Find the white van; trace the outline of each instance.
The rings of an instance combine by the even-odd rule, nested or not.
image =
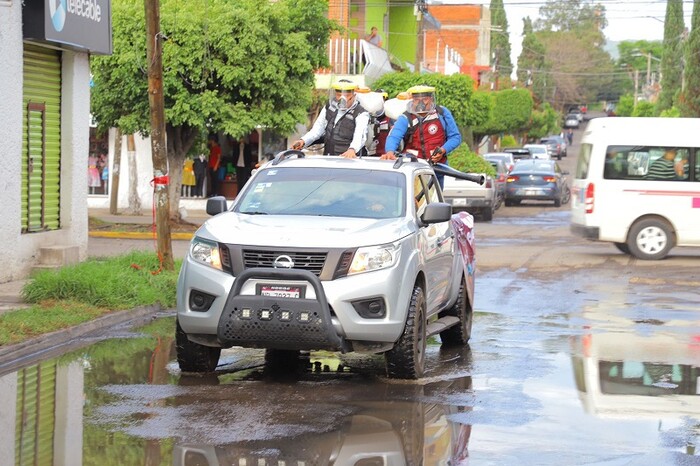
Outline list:
[[[687,417],[700,418],[700,363],[697,357],[697,347],[691,335],[683,340],[674,335],[659,334],[652,336],[642,336],[625,332],[591,333],[572,339],[573,350],[572,359],[575,380],[580,399],[586,412],[602,417],[627,419],[648,417],[658,419],[661,428],[661,420],[677,419]]]
[[[631,118],[616,117],[592,119],[589,123],[583,136],[572,190],[571,231],[575,234],[591,240],[613,242],[619,250],[641,259],[655,260],[664,258],[674,246],[700,246],[700,118]]]

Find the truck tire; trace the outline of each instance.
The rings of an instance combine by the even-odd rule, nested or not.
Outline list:
[[[494,212],[494,210],[493,206],[488,206],[488,207],[482,210],[481,212],[482,220],[485,221],[492,221]]]
[[[663,259],[668,253],[674,245],[674,235],[672,227],[665,220],[658,218],[646,218],[634,224],[630,229],[627,241],[627,245],[631,254],[636,257],[643,260],[656,260]]]
[[[419,285],[415,285],[413,291],[410,302],[404,331],[392,349],[385,353],[386,369],[388,378],[405,379],[416,379],[423,376],[425,365],[425,354],[427,342],[426,333],[426,304],[424,291]]]
[[[222,348],[215,347],[211,347],[192,342],[188,339],[187,335],[182,329],[178,321],[176,321],[176,350],[178,363],[181,371],[191,373],[209,373],[214,372],[217,366]]]
[[[473,311],[471,308],[467,294],[466,278],[463,276],[461,281],[458,298],[454,305],[450,308],[440,313],[438,317],[455,316],[459,318],[460,323],[441,332],[440,337],[444,346],[461,346],[467,344],[471,335],[473,315]]]

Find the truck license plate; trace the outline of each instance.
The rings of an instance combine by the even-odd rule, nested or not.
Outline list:
[[[301,287],[297,286],[273,285],[260,285],[260,295],[264,296],[286,298],[301,298]]]
[[[453,206],[466,206],[466,199],[464,198],[453,198]]]

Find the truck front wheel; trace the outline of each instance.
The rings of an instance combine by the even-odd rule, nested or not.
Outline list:
[[[404,331],[392,349],[385,353],[386,369],[388,378],[411,379],[423,377],[425,365],[425,354],[427,341],[426,334],[426,305],[424,291],[420,286],[415,285],[410,302]]]
[[[193,373],[207,373],[214,372],[217,366],[221,352],[221,348],[202,345],[193,342],[188,339],[187,335],[181,327],[178,320],[176,323],[176,344],[177,358],[180,369],[184,372]]]

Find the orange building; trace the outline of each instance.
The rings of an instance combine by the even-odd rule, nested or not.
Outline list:
[[[455,4],[451,5],[429,5],[428,12],[441,23],[441,28],[436,30],[431,29],[426,30],[424,48],[424,61],[426,68],[439,73],[446,73],[445,64],[446,54],[457,52],[461,57],[459,71],[472,77],[478,85],[481,81],[481,75],[490,71],[490,46],[491,28],[490,9],[486,6],[470,4]]]

